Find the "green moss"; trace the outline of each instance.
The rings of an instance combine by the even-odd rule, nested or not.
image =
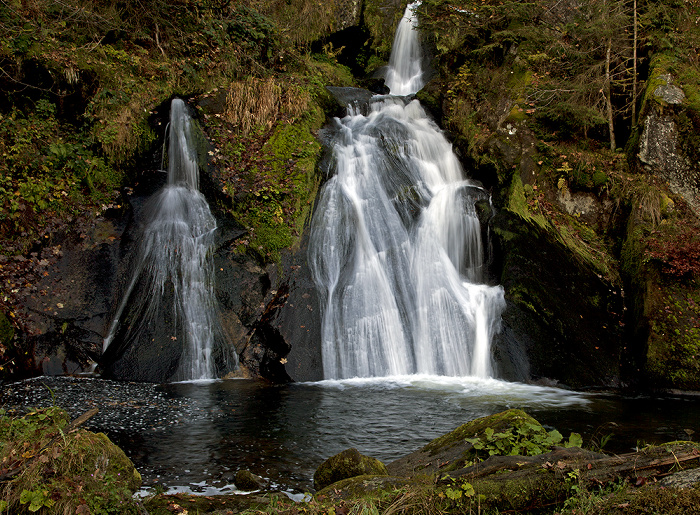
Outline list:
[[[506,208],[524,219],[532,222],[543,228],[548,227],[548,222],[539,209],[531,210],[528,198],[532,199],[533,207],[538,208],[538,200],[535,195],[532,185],[524,185],[519,173],[513,173],[507,195]]]
[[[509,114],[506,119],[506,123],[516,123],[521,122],[526,120],[526,115],[524,109],[517,104],[515,104],[512,108]]]
[[[514,213],[519,215],[523,218],[528,219],[530,215],[526,199],[524,186],[520,177],[518,174],[513,174],[508,194],[507,208]]]
[[[494,479],[478,480],[472,482],[473,488],[483,505],[505,511],[526,512],[553,504],[557,501],[563,501],[569,492],[569,485],[560,479],[556,478],[550,473],[543,473],[538,478],[516,479],[509,479],[507,470],[502,476]]]
[[[281,251],[292,247],[298,242],[305,223],[310,215],[312,205],[320,183],[320,177],[316,172],[316,164],[322,148],[311,131],[320,128],[324,120],[323,113],[317,105],[311,105],[308,112],[299,120],[292,124],[280,123],[276,126],[271,136],[262,147],[262,152],[269,157],[268,166],[263,176],[255,177],[256,182],[263,181],[247,202],[233,207],[236,215],[251,231],[251,235],[249,247],[265,261],[279,262]]]
[[[642,103],[641,114],[643,116],[647,114],[649,109],[653,106],[663,107],[665,104],[662,99],[656,96],[653,92],[660,86],[664,86],[668,83],[662,76],[669,74],[673,74],[677,61],[673,54],[669,53],[658,53],[652,57],[650,64],[650,71],[646,86]]]
[[[384,476],[388,475],[386,467],[383,463],[374,458],[360,454],[356,449],[352,448],[344,451],[329,458],[322,463],[314,473],[314,486],[318,491],[338,481],[358,476]]]
[[[396,9],[396,4],[387,0],[366,0],[364,3],[364,12],[363,14],[364,22],[370,34],[372,42],[372,47],[376,53],[384,59],[388,58],[393,40],[393,36],[399,21],[403,15],[406,2],[402,1],[402,7]]]
[[[65,431],[68,420],[67,414],[59,408],[52,407],[44,409],[36,409],[22,416],[10,417],[0,410],[0,437],[4,462],[19,468],[19,473],[0,487],[7,509],[13,513],[35,512],[41,509],[55,513],[74,513],[137,514],[137,506],[131,495],[141,485],[141,477],[125,454],[103,434],[96,434],[80,429],[73,431]]]
[[[696,285],[664,284],[661,289],[651,291],[647,304],[647,316],[650,321],[650,331],[646,360],[646,371],[656,384],[675,388],[696,390],[700,389],[700,291]]]

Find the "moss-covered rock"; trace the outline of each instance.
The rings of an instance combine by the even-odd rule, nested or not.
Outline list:
[[[444,472],[461,468],[474,459],[474,445],[466,439],[477,437],[488,428],[496,432],[512,428],[520,428],[525,426],[542,427],[536,420],[521,410],[513,409],[504,412],[476,419],[466,423],[451,432],[432,441],[419,450],[414,452],[391,463],[387,467],[389,474],[399,476],[408,476],[432,474],[439,471]]]
[[[236,513],[244,513],[253,515],[261,513],[282,513],[292,508],[295,503],[285,496],[280,494],[279,498],[261,494],[229,495],[199,495],[179,493],[180,494],[158,494],[145,499],[143,505],[149,515],[172,515],[173,513],[183,515],[194,513],[198,515],[224,515]]]
[[[41,509],[48,513],[113,513],[134,514],[138,512],[136,502],[131,495],[141,486],[141,476],[127,456],[103,434],[67,427],[68,417],[64,410],[54,407],[32,411],[22,416],[11,417],[4,413],[0,414],[0,440],[2,444],[3,469],[6,479],[1,488],[0,504],[3,512],[18,513],[36,512]]]
[[[329,458],[320,465],[314,474],[314,489],[320,490],[338,481],[357,476],[365,476],[388,475],[387,469],[385,465],[377,459],[360,454],[357,449],[352,448],[344,451]]]
[[[247,470],[238,470],[234,478],[234,482],[237,488],[243,491],[251,491],[258,490],[265,486],[266,482],[263,478],[254,474]]]
[[[388,59],[397,25],[403,14],[405,6],[407,2],[404,0],[364,0],[364,10],[363,14],[364,22],[371,36],[371,45],[375,52],[383,59]]]
[[[700,298],[698,292],[698,257],[700,252],[699,221],[689,214],[672,213],[656,224],[650,219],[638,216],[631,219],[622,252],[624,273],[631,293],[630,307],[632,324],[629,331],[633,336],[631,349],[635,367],[641,372],[639,379],[643,386],[655,388],[676,388],[694,390],[700,389]]]

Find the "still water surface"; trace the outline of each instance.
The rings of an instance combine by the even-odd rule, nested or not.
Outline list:
[[[189,382],[159,385],[61,377],[36,378],[0,387],[2,407],[36,407],[56,404],[66,408],[74,417],[96,406],[101,411],[85,425],[91,430],[104,432],[125,450],[143,476],[146,488],[158,484],[170,489],[211,494],[233,492],[233,476],[242,468],[269,479],[273,486],[289,492],[311,491],[314,470],[325,458],[352,446],[387,463],[421,447],[432,439],[472,419],[511,408],[522,408],[548,427],[560,430],[566,436],[571,430],[582,433],[585,443],[613,434],[605,450],[627,452],[639,444],[688,439],[687,429],[700,433],[700,399],[633,397],[602,393],[579,393],[556,388],[518,384],[489,379],[407,376],[394,378],[330,381],[275,386],[252,380]]]

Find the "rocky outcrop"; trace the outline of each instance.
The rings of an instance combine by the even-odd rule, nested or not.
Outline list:
[[[8,266],[24,266],[25,277],[35,277],[34,281],[26,283],[18,293],[23,293],[14,316],[21,321],[25,331],[18,333],[14,344],[23,373],[55,375],[91,372],[98,361],[111,308],[113,292],[116,287],[116,272],[119,265],[119,240],[125,225],[117,209],[111,209],[95,219],[92,224],[62,238],[55,237],[51,245],[43,248],[32,257],[21,262],[15,260]]]
[[[334,28],[338,31],[341,31],[350,27],[359,25],[361,20],[362,0],[342,0],[335,2],[336,13],[335,17],[337,24]]]
[[[682,88],[676,85],[672,75],[667,73],[661,73],[650,85],[649,99],[646,105],[648,111],[644,118],[637,156],[645,172],[667,182],[671,191],[683,197],[696,213],[700,213],[700,163],[694,162],[684,149],[687,145],[686,139],[695,135],[682,134],[679,125],[679,117],[683,117],[686,124],[689,123],[688,114],[684,107],[686,97]],[[694,131],[694,127],[685,127],[686,131]]]

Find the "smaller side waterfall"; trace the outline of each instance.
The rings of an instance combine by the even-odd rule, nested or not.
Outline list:
[[[132,268],[132,274],[103,344],[103,354],[132,354],[130,368],[137,368],[134,379],[151,380],[189,380],[215,378],[214,343],[220,328],[213,284],[214,270],[212,254],[216,222],[204,197],[198,190],[199,168],[193,137],[192,121],[182,100],[174,99],[171,104],[169,131],[167,184],[149,199],[144,209],[144,220],[138,244],[138,253]],[[149,370],[160,366],[166,370]]]

